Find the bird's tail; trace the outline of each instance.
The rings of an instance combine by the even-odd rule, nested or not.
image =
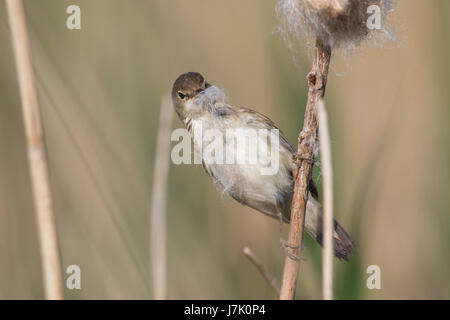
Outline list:
[[[320,203],[311,196],[309,196],[306,213],[305,220],[305,229],[309,235],[313,238],[322,246],[322,234],[323,226],[322,228],[323,218],[323,209]],[[355,245],[349,235],[341,225],[334,219],[334,231],[333,235],[334,241],[334,254],[337,258],[342,259],[348,261],[350,256],[352,255],[355,247]]]

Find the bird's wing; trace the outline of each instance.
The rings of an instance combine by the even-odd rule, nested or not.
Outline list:
[[[296,152],[292,145],[289,142],[282,131],[277,127],[273,121],[263,114],[258,112],[251,109],[240,107],[235,107],[235,109],[241,118],[249,124],[259,128],[268,130],[275,129],[279,131],[280,143],[284,148],[288,150],[293,154]]]
[[[296,150],[294,148],[289,142],[282,131],[277,127],[273,121],[263,114],[248,108],[230,106],[241,115],[241,118],[245,118],[247,122],[252,124],[263,129],[277,129],[279,132],[280,142],[282,146],[288,150],[294,155],[296,154]],[[312,177],[309,186],[309,190],[314,199],[318,200],[319,196],[317,187]],[[292,172],[293,179],[295,179],[294,174]]]

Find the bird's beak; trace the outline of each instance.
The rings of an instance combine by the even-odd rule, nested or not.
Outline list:
[[[209,83],[205,82],[205,89],[199,89],[197,92],[197,94],[200,94],[204,92],[207,88],[211,86]]]

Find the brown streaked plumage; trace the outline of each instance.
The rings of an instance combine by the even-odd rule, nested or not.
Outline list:
[[[296,152],[280,130],[279,135],[279,161],[278,170],[272,175],[261,175],[261,163],[212,163],[202,158],[204,169],[221,191],[242,204],[248,206],[273,218],[289,223],[294,183],[293,177],[297,167],[294,157]],[[205,142],[204,137],[199,135],[200,130],[215,130],[226,136],[227,130],[264,129],[269,130],[278,129],[270,119],[262,114],[253,110],[228,104],[222,91],[206,82],[201,73],[189,72],[179,76],[173,85],[172,98],[175,109],[179,117],[190,133],[196,149]],[[313,181],[310,185],[310,194],[307,205],[305,224],[305,231],[319,243],[322,244],[322,207],[318,201],[317,189]],[[334,256],[347,261],[353,252],[354,244],[346,231],[340,226],[338,222],[334,220]],[[223,146],[226,152],[234,152],[236,157],[247,156],[248,150],[230,148],[228,139],[225,139]],[[271,150],[272,144],[266,141],[267,150]],[[258,140],[258,144],[263,140]]]

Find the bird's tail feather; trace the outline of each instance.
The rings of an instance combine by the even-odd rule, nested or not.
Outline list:
[[[308,234],[313,238],[322,246],[323,214],[323,209],[320,203],[311,196],[309,196],[306,213],[305,220],[305,229]],[[348,261],[350,257],[353,253],[355,245],[349,235],[341,225],[334,219],[334,232],[333,236],[334,240],[334,255],[338,258],[343,260]]]

